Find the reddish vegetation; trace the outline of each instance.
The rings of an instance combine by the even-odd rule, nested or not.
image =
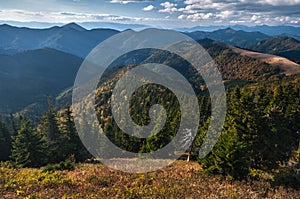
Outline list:
[[[268,182],[262,181],[243,182],[227,180],[220,176],[208,176],[201,171],[199,164],[191,162],[179,161],[168,167],[158,171],[145,174],[131,174],[118,171],[112,170],[100,164],[80,164],[72,171],[58,171],[51,173],[43,173],[41,169],[22,169],[18,170],[5,167],[0,167],[0,195],[4,198],[252,198],[296,198],[300,195],[300,191],[279,187],[273,188]]]

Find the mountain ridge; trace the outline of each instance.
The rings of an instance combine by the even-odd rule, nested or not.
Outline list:
[[[224,29],[220,29],[212,32],[194,31],[196,32],[184,33],[186,34],[192,38],[196,40],[200,40],[206,38],[226,43],[232,45],[240,47],[244,47],[251,46],[255,44],[259,41],[265,40],[266,39],[271,37],[259,32],[247,32],[240,30],[237,31],[231,28],[226,28]]]
[[[0,112],[10,113],[21,111],[29,113],[34,110],[40,112],[46,107],[45,101],[47,96],[58,97],[59,103],[64,104],[70,101],[70,95],[65,90],[73,85],[77,71],[85,56],[96,45],[102,40],[118,33],[118,31],[109,29],[97,29],[87,30],[74,22],[63,26],[56,26],[46,29],[41,29],[19,28],[8,25],[0,25],[0,55],[0,80],[7,84],[0,86],[0,91],[4,93],[12,92],[8,88],[12,88],[13,92],[5,100],[0,103],[7,106],[1,108]],[[250,82],[254,82],[272,80],[281,78],[285,75],[291,75],[284,70],[289,70],[292,68],[283,68],[277,65],[283,59],[272,56],[275,59],[269,60],[255,56],[249,56],[249,52],[232,46],[253,46],[266,40],[272,40],[273,38],[259,32],[252,32],[238,31],[231,28],[225,28],[211,33],[201,31],[190,33],[185,33],[197,40],[208,52],[215,61],[226,82],[233,82],[237,81]],[[126,65],[135,64],[169,58],[163,54],[157,54],[153,56],[142,55],[137,59],[131,59],[125,56],[122,61]],[[166,59],[164,64],[172,64],[185,65],[174,60]],[[23,49],[15,50],[13,47],[18,45],[28,47]],[[28,85],[23,85],[24,78],[29,81]],[[56,77],[54,73],[62,73],[62,76]],[[14,30],[15,34],[9,34],[9,30]],[[24,98],[23,100],[17,97],[18,94]],[[56,82],[51,81],[54,78],[58,78]],[[187,74],[192,71],[181,71]],[[132,57],[140,55],[132,53]],[[18,76],[23,73],[22,77]],[[23,75],[27,75],[26,79]],[[291,65],[288,67],[295,67]]]
[[[249,47],[249,49],[255,51],[263,53],[267,53],[285,57],[298,63],[300,63],[300,41],[299,41],[294,38],[289,37],[285,36],[278,36],[280,37],[271,38],[261,41],[254,45]]]
[[[79,24],[71,23],[60,27],[56,26],[46,29],[42,29],[20,28],[8,25],[0,25],[0,49],[5,50],[12,50],[19,51],[40,49],[46,47],[51,48],[73,54],[80,57],[84,57],[97,45],[109,37],[118,33],[120,31],[109,29],[97,29],[87,30],[78,25]]]

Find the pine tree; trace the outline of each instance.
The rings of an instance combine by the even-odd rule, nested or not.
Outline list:
[[[42,118],[42,122],[40,126],[40,132],[43,136],[43,137],[47,144],[48,152],[49,163],[56,163],[62,161],[63,161],[67,158],[67,154],[65,152],[65,141],[62,136],[62,135],[59,130],[58,123],[56,117],[56,115],[53,109],[49,109],[43,116]]]
[[[250,169],[257,169],[267,171],[277,169],[288,161],[293,151],[297,150],[299,143],[299,106],[299,90],[293,89],[290,85],[286,86],[278,85],[274,90],[264,87],[254,88],[257,90],[250,90],[246,88],[241,89],[235,88],[234,91],[229,93],[229,103],[226,120],[224,125],[224,129],[216,145],[209,155],[202,160],[199,160],[205,170],[214,173],[229,174],[236,178],[246,177]],[[203,134],[204,129],[200,128],[200,132],[196,139],[197,145],[201,140],[199,136]]]
[[[17,130],[17,125],[16,124],[14,115],[11,113],[10,116],[11,130],[11,134],[12,136],[16,136],[17,134],[18,128]]]
[[[1,119],[0,122],[0,152],[1,150],[0,157],[0,161],[5,161],[9,160],[9,158],[11,151],[11,138],[10,133],[5,124]]]
[[[145,144],[141,147],[140,153],[150,153],[160,149],[167,143],[169,138],[167,137],[168,133],[164,128],[159,132],[158,131],[159,128],[161,123],[163,122],[163,115],[164,111],[161,109],[162,110],[158,113],[155,114],[157,114],[157,118],[154,119],[156,120],[155,122],[156,124],[153,129],[150,133],[150,135],[146,140]],[[153,132],[157,133],[155,134],[155,136]]]
[[[199,161],[202,165],[205,170],[211,173],[217,173],[225,175],[230,175],[235,178],[241,178],[246,177],[249,171],[250,164],[253,153],[252,145],[255,138],[258,133],[258,129],[256,125],[254,104],[253,103],[253,96],[247,91],[241,92],[240,88],[236,88],[229,94],[230,98],[230,102],[228,108],[226,120],[224,125],[224,129],[217,143],[211,152],[206,157]],[[203,130],[205,129],[200,129],[199,137],[201,135],[203,140]]]
[[[16,164],[17,165],[21,167],[37,167],[41,166],[46,163],[45,162],[45,153],[46,155],[45,147],[45,143],[42,139],[41,135],[40,135],[35,131],[32,128],[28,120],[24,118],[20,121],[20,127],[17,133],[17,135],[12,137],[12,153],[11,157],[12,159]]]
[[[76,160],[79,161],[83,161],[91,156],[89,154],[88,152],[83,145],[81,141],[77,132],[70,107],[69,107],[63,112],[60,124],[60,128],[61,132],[65,138],[66,142],[67,141],[64,145],[65,153],[69,156],[74,155]]]

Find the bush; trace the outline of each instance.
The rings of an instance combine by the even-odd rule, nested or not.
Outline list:
[[[292,188],[298,190],[300,190],[300,176],[298,171],[293,168],[282,168],[275,177],[273,184],[277,186],[283,185],[281,186],[283,186]]]
[[[66,170],[70,171],[74,169],[75,167],[75,163],[70,161],[71,160],[65,160],[67,161],[63,161],[57,164],[48,164],[45,168],[44,166],[43,172],[50,172],[62,170]]]
[[[16,168],[16,164],[15,166],[14,162],[6,161],[4,162],[0,162],[0,167],[6,168],[9,169]]]

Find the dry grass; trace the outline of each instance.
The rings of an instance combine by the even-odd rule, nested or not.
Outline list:
[[[265,62],[273,66],[278,67],[279,67],[283,74],[287,75],[287,76],[300,73],[300,65],[286,58],[269,54],[260,53],[256,52],[249,51],[242,49],[237,48],[235,47],[231,47],[231,48],[234,52],[239,54],[243,56],[247,56],[253,58],[254,58],[263,62]]]
[[[274,198],[299,198],[300,192],[292,189],[286,189],[282,187],[272,188],[269,183],[256,181],[250,182],[230,181],[218,176],[208,176],[201,171],[199,164],[191,162],[178,161],[170,166],[158,171],[145,174],[135,174],[125,173],[107,168],[106,166],[99,164],[78,164],[74,171],[59,171],[52,173],[42,173],[42,169],[22,169],[18,170],[4,167],[0,167],[0,198],[97,198],[192,198]]]

